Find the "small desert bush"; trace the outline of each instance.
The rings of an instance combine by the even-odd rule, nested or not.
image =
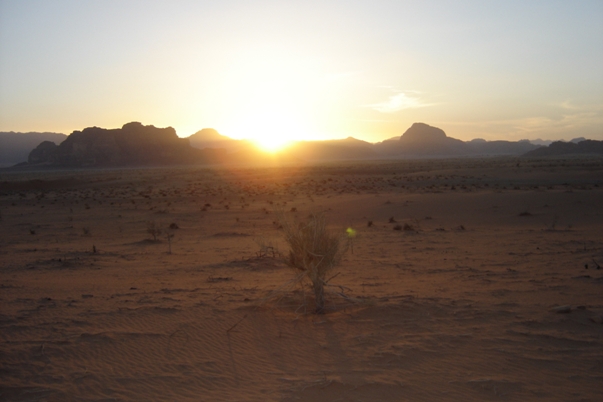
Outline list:
[[[408,223],[405,223],[403,227],[403,230],[406,231],[416,231],[416,228],[412,225]]]
[[[283,220],[282,223],[285,240],[290,249],[285,261],[289,266],[299,271],[300,280],[307,278],[310,282],[315,297],[316,313],[323,313],[325,300],[324,295],[324,288],[329,280],[327,276],[341,260],[349,244],[343,240],[344,235],[339,235],[328,231],[324,214],[318,214],[309,216],[308,221],[291,223]]]
[[[259,246],[259,250],[256,253],[256,258],[260,259],[268,257],[275,258],[278,256],[282,256],[277,246],[273,240],[268,238],[262,237],[254,238],[254,242]]]
[[[157,237],[161,235],[163,232],[161,226],[154,221],[148,221],[147,224],[147,233],[152,236],[153,241],[157,241]]]

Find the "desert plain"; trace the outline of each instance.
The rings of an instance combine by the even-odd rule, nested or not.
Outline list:
[[[0,401],[600,401],[603,388],[603,220],[603,158],[577,157],[535,159],[502,158],[323,163],[275,166],[185,167],[93,170],[0,171]],[[334,232],[356,234],[342,239],[350,247],[329,281],[325,314],[315,314],[311,292],[299,286],[289,286],[296,273],[283,262],[288,252],[282,233],[281,221],[300,221],[323,212]]]

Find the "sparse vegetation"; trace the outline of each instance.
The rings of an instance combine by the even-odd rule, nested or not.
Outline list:
[[[550,225],[549,224],[548,230],[552,231],[556,230],[557,222],[558,224],[559,217],[558,215],[554,215],[553,220]]]
[[[265,258],[267,257],[274,258],[281,255],[281,254],[274,242],[270,239],[267,239],[263,237],[259,237],[254,240],[259,247],[259,251],[256,252],[256,258],[259,259]],[[277,222],[272,222],[275,223]]]
[[[412,225],[408,223],[405,223],[403,227],[403,230],[406,231],[416,231],[416,228]]]
[[[151,235],[153,241],[157,242],[157,239],[162,233],[163,232],[160,226],[154,221],[148,221],[147,224],[147,230],[146,230],[149,235]]]
[[[324,313],[325,298],[324,293],[324,288],[332,278],[326,277],[340,261],[348,246],[348,242],[342,243],[342,235],[333,234],[327,229],[326,220],[323,214],[311,215],[307,221],[290,223],[286,221],[282,222],[285,240],[291,249],[285,261],[291,267],[299,271],[298,277],[300,281],[306,278],[310,281],[314,296],[316,313]]]
[[[168,242],[168,254],[172,254],[172,249],[171,246],[173,237],[174,239],[174,234],[170,232],[169,231],[166,235],[166,238]]]

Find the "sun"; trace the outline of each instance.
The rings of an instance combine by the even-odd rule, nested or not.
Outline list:
[[[245,113],[238,117],[236,126],[231,130],[237,137],[250,140],[265,152],[274,153],[281,151],[294,142],[303,139],[306,134],[299,117],[283,106],[270,103],[265,103],[251,108]]]
[[[267,135],[255,139],[254,142],[258,147],[267,152],[271,153],[275,153],[280,151],[284,149],[291,144],[292,140],[288,140],[287,138],[281,138],[277,135]]]
[[[283,58],[281,53],[269,48],[260,47],[249,50],[239,62],[231,64],[220,98],[225,111],[221,119],[224,134],[232,138],[250,140],[262,150],[273,153],[278,152],[295,141],[306,140],[314,135],[316,124],[315,118],[317,94],[315,90],[320,82],[320,76],[311,65],[306,64],[298,58]]]

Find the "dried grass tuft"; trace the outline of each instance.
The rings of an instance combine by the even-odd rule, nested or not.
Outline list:
[[[299,271],[299,275],[296,276],[297,280],[309,279],[313,290],[316,308],[316,313],[323,313],[325,301],[324,294],[324,288],[328,283],[327,275],[339,264],[350,243],[344,241],[344,236],[333,233],[327,229],[326,220],[324,214],[310,215],[309,220],[302,222],[290,222],[283,219],[282,224],[285,240],[290,249],[285,261],[289,266]]]

